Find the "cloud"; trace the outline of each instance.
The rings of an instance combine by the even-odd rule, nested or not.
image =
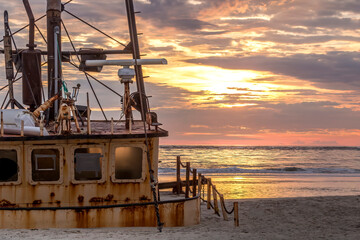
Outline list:
[[[281,57],[262,56],[244,57],[212,57],[187,60],[186,62],[215,66],[228,69],[240,69],[264,71],[269,71],[275,74],[290,76],[300,79],[310,81],[319,87],[333,89],[360,89],[360,83],[357,78],[360,74],[360,60],[357,52],[329,52],[325,54],[297,54]]]
[[[170,133],[170,138],[185,141],[191,140],[220,142],[227,139],[255,142],[264,140],[263,133],[284,134],[323,132],[325,136],[327,132],[347,130],[351,132],[358,127],[360,82],[358,78],[360,74],[359,41],[358,27],[360,23],[360,2],[356,0],[337,1],[333,0],[196,0],[197,4],[182,0],[137,0],[134,9],[143,13],[137,15],[138,31],[144,34],[139,37],[142,52],[147,54],[149,58],[163,56],[169,57],[169,68],[165,67],[157,73],[160,79],[146,79],[146,89],[152,109],[158,112],[159,120]],[[101,2],[93,0],[83,1],[77,0],[66,6],[66,9],[125,43],[129,41],[125,4],[115,0]],[[64,20],[77,48],[84,47],[100,47],[106,49],[121,49],[121,47],[71,17],[63,12]],[[223,68],[217,85],[210,91],[192,87],[196,84],[204,86],[213,79],[206,74],[200,77],[194,75],[199,72],[187,72],[186,68],[177,71],[176,66],[196,66],[196,64],[215,66],[207,69],[216,75],[217,67]],[[120,98],[110,92],[97,83],[92,81],[104,108],[109,109],[108,117],[120,117]],[[1,0],[0,9],[9,9],[11,25],[14,31],[28,22],[21,2]],[[76,71],[66,70],[65,80],[71,85],[80,82],[82,86],[79,104],[85,104],[85,92],[90,92],[92,109],[99,108],[84,77]],[[117,80],[116,68],[106,67],[101,74],[94,74],[105,83],[122,94],[123,88]],[[244,80],[236,77],[237,72],[223,69],[261,71],[256,79]],[[334,139],[318,139],[304,140],[300,138],[287,141],[290,142],[318,144],[335,144]],[[45,13],[45,5],[43,0],[30,0],[36,17]],[[24,46],[27,41],[27,29],[15,36],[19,46]],[[46,34],[46,23],[45,19],[38,23]],[[16,85],[16,96],[21,96],[20,85]],[[181,83],[175,86],[174,80],[181,76]],[[69,43],[64,42],[63,49],[71,49]],[[100,111],[94,111],[94,116],[102,118]],[[233,83],[226,82],[227,79],[234,79]],[[38,43],[42,42],[37,33]],[[0,27],[0,37],[4,30]],[[130,88],[135,91],[135,84]],[[257,83],[259,88],[254,87]]]

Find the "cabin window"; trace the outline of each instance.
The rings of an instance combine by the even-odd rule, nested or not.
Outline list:
[[[102,152],[102,148],[92,147],[90,148],[79,148],[75,149],[74,154],[74,164],[75,180],[83,181],[92,180],[100,180],[102,177],[102,156],[103,158]]]
[[[18,164],[17,151],[15,150],[7,150],[1,149],[0,152],[0,182],[13,182],[18,181],[18,170],[19,172]]]
[[[116,147],[115,150],[115,179],[121,180],[128,179],[141,179],[142,177],[143,153],[143,149],[139,147],[131,147],[125,146],[127,147]]]
[[[33,149],[31,154],[32,176],[32,180],[35,181],[59,181],[60,179],[60,154],[59,149]]]

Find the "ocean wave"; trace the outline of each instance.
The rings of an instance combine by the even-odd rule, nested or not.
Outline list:
[[[359,151],[360,147],[340,146],[218,146],[196,145],[163,145],[159,147],[164,150],[183,149],[217,149],[221,150],[222,149],[236,149],[257,150],[310,150],[352,150]]]
[[[207,169],[201,168],[196,170],[199,171],[197,172],[207,174],[205,173],[212,174],[217,173],[221,174],[222,173],[226,174],[233,173],[321,173],[334,174],[338,173],[345,174],[349,174],[360,173],[360,169],[333,168],[305,168],[291,167],[277,168],[255,169],[248,169],[233,167],[227,168],[219,168]],[[159,173],[161,174],[172,173],[176,172],[176,168],[159,168]],[[183,168],[181,171],[182,172],[186,171]]]

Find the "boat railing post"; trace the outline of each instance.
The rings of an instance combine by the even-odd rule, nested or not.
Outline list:
[[[114,125],[113,116],[111,119],[111,135],[115,134],[114,133]]]
[[[234,202],[234,223],[235,227],[238,227],[239,225],[239,219],[238,206],[238,202]]]
[[[210,209],[211,205],[210,206],[211,202],[211,178],[207,178],[207,209]]]
[[[91,127],[90,123],[91,125],[90,118],[90,107],[89,98],[89,94],[87,91],[87,134],[90,135],[91,133]]]
[[[180,156],[177,156],[177,165],[176,170],[177,186],[177,194],[181,194],[182,190],[181,177],[180,175],[181,171],[180,173],[181,163]]]
[[[186,162],[186,187],[185,198],[189,198],[190,186],[190,162]]]
[[[193,197],[195,197],[197,193],[196,189],[197,187],[197,181],[196,183],[197,177],[197,169],[193,169]]]
[[[21,137],[25,136],[24,135],[24,120],[21,120]]]
[[[43,136],[44,134],[44,116],[43,111],[40,111],[40,125],[39,123],[40,129],[40,136]]]

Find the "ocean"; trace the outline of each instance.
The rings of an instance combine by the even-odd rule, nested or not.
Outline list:
[[[360,195],[360,147],[235,147],[213,146],[161,146],[159,155],[159,182],[175,180],[176,168],[176,156],[180,156],[183,163],[190,162],[191,168],[195,168],[204,175],[211,178],[214,185],[228,199],[257,198],[276,198],[295,197],[328,196]],[[185,179],[185,171],[182,171],[182,179]]]

